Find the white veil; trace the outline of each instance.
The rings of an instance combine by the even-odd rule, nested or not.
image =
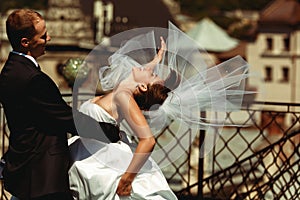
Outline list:
[[[101,88],[105,91],[113,90],[121,81],[128,77],[131,72],[133,66],[142,67],[154,59],[160,44],[161,35],[166,41],[166,50],[160,63],[156,65],[154,70],[157,75],[164,79],[168,77],[171,70],[176,71],[180,76],[180,82],[177,88],[171,90],[163,104],[156,110],[144,111],[144,114],[154,135],[160,134],[165,127],[175,120],[194,130],[209,129],[216,126],[222,128],[226,118],[217,114],[201,116],[202,112],[207,111],[216,113],[220,112],[235,111],[240,109],[245,95],[255,93],[250,91],[245,91],[245,87],[246,81],[249,76],[249,65],[242,57],[237,56],[220,64],[212,66],[212,60],[207,52],[194,41],[172,24],[169,23],[169,29],[157,28],[143,28],[126,31],[111,38],[112,45],[109,48],[120,45],[120,41],[122,41],[121,47],[107,55],[107,47],[97,46],[88,56],[87,61],[95,67],[99,73],[99,77],[97,77],[94,84],[90,84],[89,87],[93,87],[100,81]],[[176,160],[185,153],[191,144],[191,139],[185,139],[187,132],[179,127],[164,145],[155,149],[152,153],[151,157],[158,162],[160,167],[165,166]],[[120,128],[128,134],[135,135],[125,120],[120,123]],[[168,151],[168,160],[162,160],[161,156],[166,154]],[[194,131],[191,136],[193,138],[198,134]],[[180,144],[181,148],[175,148],[178,144],[180,138]],[[165,87],[172,87],[170,84]]]
[[[171,69],[176,71],[180,75],[181,79],[179,86],[168,94],[168,97],[158,110],[152,111],[144,111],[144,114],[148,121],[151,128],[154,132],[158,132],[168,125],[171,119],[179,119],[193,128],[206,128],[209,126],[222,126],[225,119],[218,119],[210,117],[209,119],[200,117],[201,111],[220,111],[224,112],[238,110],[241,108],[243,97],[246,94],[254,93],[245,91],[245,82],[248,76],[249,65],[242,57],[237,56],[227,61],[215,66],[208,66],[208,53],[203,49],[194,41],[172,24],[169,22],[169,28],[167,32],[166,40],[167,49],[161,62],[155,68],[155,73],[159,76],[163,78],[167,77]],[[99,73],[100,83],[103,90],[111,90],[119,83],[128,76],[131,71],[133,66],[141,67],[151,61],[156,54],[156,50],[160,44],[157,38],[161,37],[153,30],[136,36],[127,41],[113,54],[109,58],[109,66],[100,67]],[[129,129],[125,122],[122,122],[126,129]],[[160,32],[159,34],[166,34]]]

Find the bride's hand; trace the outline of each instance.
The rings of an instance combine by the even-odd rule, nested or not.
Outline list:
[[[121,177],[121,178],[119,183],[117,189],[116,193],[120,196],[130,196],[132,188],[132,184],[133,178],[127,176],[126,173]]]
[[[161,47],[158,52],[154,59],[155,61],[156,59],[159,63],[162,59],[163,55],[166,50],[166,44],[163,38],[164,37],[160,37],[161,43]]]
[[[146,64],[145,68],[151,68],[153,70],[156,65],[162,60],[164,53],[166,50],[166,44],[163,38],[164,37],[160,37],[161,42],[161,46],[158,52],[155,56],[153,60],[147,64]]]

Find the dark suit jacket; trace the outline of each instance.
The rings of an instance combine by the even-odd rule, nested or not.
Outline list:
[[[106,123],[98,123],[90,117],[72,109],[62,98],[61,94],[55,83],[44,73],[37,68],[32,61],[22,56],[11,53],[0,75],[0,100],[4,108],[5,113],[10,131],[9,148],[5,155],[6,166],[4,169],[4,186],[10,193],[22,199],[26,199],[56,192],[65,192],[69,191],[68,173],[69,161],[69,153],[67,143],[67,132],[77,135],[77,134],[94,137],[105,142],[115,142],[119,140],[119,132],[118,128]]]

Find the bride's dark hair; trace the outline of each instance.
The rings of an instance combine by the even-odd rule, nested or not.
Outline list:
[[[148,84],[147,86],[148,90],[144,92],[140,90],[140,92],[136,93],[133,94],[135,100],[141,110],[154,110],[158,109],[160,105],[162,105],[164,101],[168,96],[168,92],[169,92],[174,89],[179,85],[180,81],[180,77],[176,71],[172,70],[171,71],[169,75],[164,82],[164,85],[160,84],[151,84],[153,85]]]

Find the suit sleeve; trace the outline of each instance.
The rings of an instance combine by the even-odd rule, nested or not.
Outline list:
[[[105,142],[115,142],[120,139],[119,135],[119,131],[118,127],[108,123],[102,122],[98,122],[92,118],[80,112],[76,109],[72,109],[63,99],[60,92],[55,84],[51,79],[51,78],[44,74],[40,74],[33,77],[29,84],[29,98],[28,100],[32,106],[32,111],[35,112],[33,116],[39,127],[41,129],[48,134],[55,134],[63,132],[68,132],[74,135],[79,135],[83,137],[87,137],[96,139]]]

